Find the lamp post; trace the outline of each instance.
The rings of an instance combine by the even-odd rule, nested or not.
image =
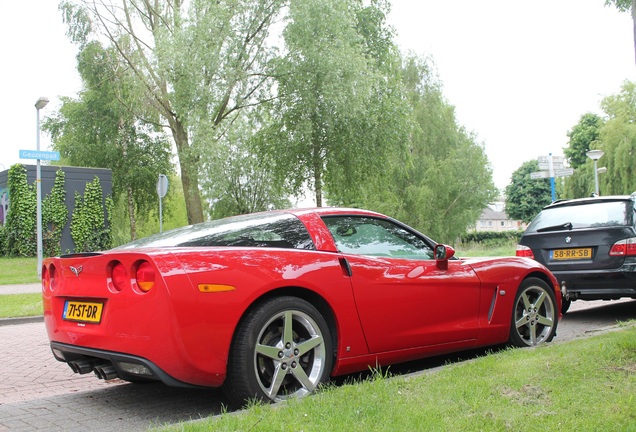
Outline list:
[[[601,150],[590,150],[586,152],[586,155],[594,161],[594,165],[595,187],[595,196],[599,196],[598,172],[597,165],[598,160],[604,155],[604,154],[605,153]]]
[[[41,188],[41,175],[40,160],[38,157],[36,165],[36,220],[37,228],[36,226],[37,234],[37,267],[38,277],[41,277],[42,273],[43,239],[42,241],[42,219],[41,196],[42,193]],[[40,97],[35,103],[36,113],[36,127],[37,131],[36,144],[38,154],[40,150],[40,110],[44,108],[49,102],[48,98],[44,97]]]

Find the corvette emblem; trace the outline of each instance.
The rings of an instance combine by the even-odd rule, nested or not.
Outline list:
[[[568,237],[565,238],[565,242],[568,244],[571,242],[572,238],[568,236]]]
[[[83,269],[83,265],[82,267],[81,265],[77,267],[71,266],[70,267],[71,272],[77,277],[79,277],[79,275],[82,271]]]

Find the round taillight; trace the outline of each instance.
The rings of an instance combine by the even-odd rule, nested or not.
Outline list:
[[[49,278],[48,285],[50,290],[53,291],[57,288],[57,271],[55,266],[51,265],[48,272],[48,280]]]
[[[122,263],[116,263],[112,268],[111,273],[111,277],[113,284],[114,288],[118,291],[122,291],[126,286],[129,281],[125,267]]]
[[[151,264],[145,261],[139,264],[137,268],[136,275],[136,281],[138,286],[141,291],[146,292],[150,291],[154,287],[155,283],[155,271]]]
[[[42,289],[43,291],[50,288],[50,275],[46,266],[45,265],[42,269]]]

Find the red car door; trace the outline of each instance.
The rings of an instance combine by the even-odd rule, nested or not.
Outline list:
[[[437,267],[434,260],[415,260],[345,255],[351,268],[351,278],[357,307],[370,351],[374,353],[455,342],[475,340],[478,334],[478,313],[480,294],[480,282],[472,269],[460,260],[451,260],[447,270],[442,270]]]
[[[479,329],[478,318],[480,299],[480,282],[473,269],[459,260],[449,260],[447,269],[439,269],[433,257],[434,242],[405,226],[389,219],[354,215],[341,215],[322,218],[331,233],[350,275],[357,308],[370,352],[375,353],[465,341],[469,342],[477,338]]]

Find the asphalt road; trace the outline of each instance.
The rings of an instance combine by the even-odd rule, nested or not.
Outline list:
[[[91,374],[80,376],[73,373],[65,364],[55,361],[49,349],[47,336],[42,321],[0,325],[0,431],[70,431],[89,430],[97,432],[144,431],[151,427],[208,417],[220,413],[226,400],[219,390],[197,390],[170,388],[158,383],[134,384],[118,381],[105,382],[97,379]],[[559,327],[555,344],[609,330],[616,327],[617,322],[636,319],[636,300],[623,300],[612,302],[574,302]],[[413,368],[426,371],[443,365],[446,359],[409,364],[413,373]]]

